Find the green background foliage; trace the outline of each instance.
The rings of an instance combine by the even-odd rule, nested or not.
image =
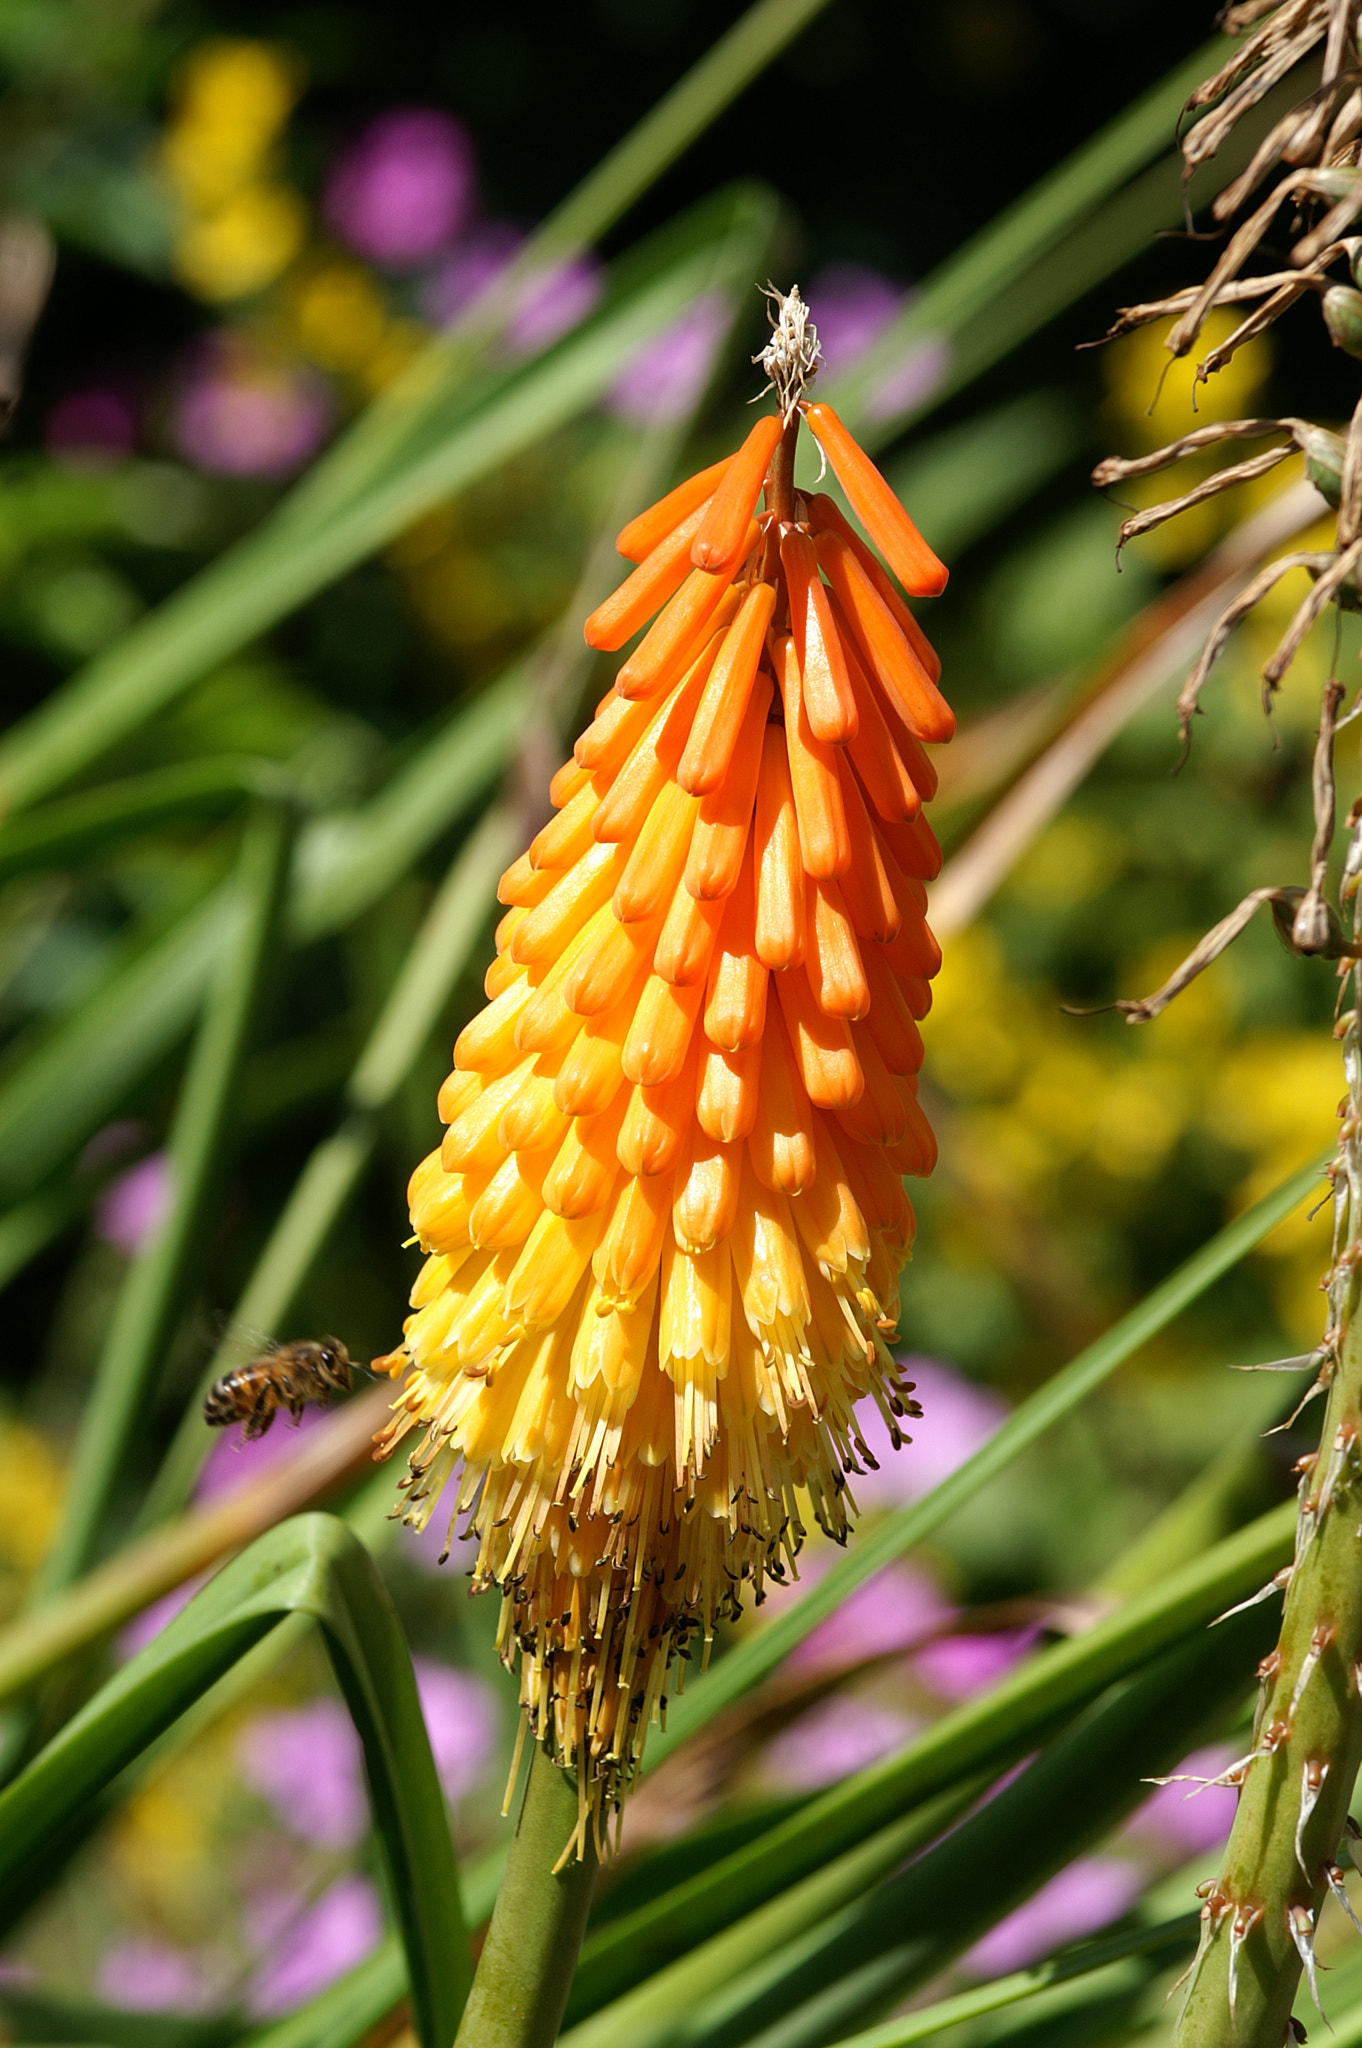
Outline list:
[[[1143,991],[1248,888],[1305,877],[1313,690],[1337,650],[1321,628],[1267,729],[1252,680],[1283,614],[1266,607],[1217,671],[1190,763],[1175,781],[1172,700],[1196,641],[1177,634],[1204,563],[1256,521],[1309,523],[1294,463],[1111,561],[1117,515],[1086,482],[1098,454],[1151,446],[1191,424],[1188,375],[1160,379],[1158,334],[1080,356],[1114,305],[1195,275],[1196,252],[1153,238],[1179,222],[1178,108],[1208,65],[1203,22],[1003,0],[905,13],[877,0],[595,10],[435,29],[417,10],[187,8],[46,4],[0,17],[7,217],[46,224],[57,265],[0,469],[0,614],[10,719],[0,739],[0,1384],[1,2022],[14,2040],[319,2048],[401,2037],[448,2048],[507,1850],[499,1796],[514,1737],[513,1688],[495,1668],[493,1612],[390,1518],[394,1477],[362,1463],[382,1398],[369,1387],[227,1504],[204,1489],[203,1387],[272,1336],[337,1331],[358,1359],[392,1348],[412,1275],[402,1185],[435,1136],[434,1094],[490,950],[495,879],[541,816],[543,786],[605,681],[579,621],[617,579],[616,526],[739,432],[765,277],[812,281],[852,262],[895,289],[876,336],[824,380],[954,572],[929,621],[962,722],[937,802],[947,962],[927,1029],[929,1106],[943,1145],[904,1290],[903,1340],[987,1415],[939,1478],[875,1500],[844,1559],[811,1550],[807,1587],[733,1629],[652,1744],[619,1862],[603,1874],[566,2018],[573,2042],[670,2044],[1111,2041],[1167,2028],[1161,2000],[1190,1953],[1192,1886],[1212,1865],[1180,1837],[1144,1849],[1126,1818],[1189,1750],[1242,1735],[1266,1609],[1206,1631],[1290,1556],[1292,1432],[1263,1440],[1300,1383],[1225,1369],[1313,1349],[1328,1222],[1307,1220],[1339,1090],[1327,966],[1290,961],[1258,930],[1148,1031],[1060,1011]],[[451,109],[474,136],[485,209],[536,225],[496,296],[438,330],[411,276],[343,249],[320,201],[331,168],[370,116],[414,102]],[[338,1692],[360,1739],[373,1823],[339,1846],[294,1831],[243,1768],[243,1749]],[[308,460],[237,474],[186,445],[183,394],[226,349],[285,392],[324,394],[328,427]],[[896,1641],[825,1667],[793,1653],[908,1574],[950,1606],[949,1635],[1003,1650],[993,1685],[952,1696]],[[1285,323],[1201,397],[1205,413],[1346,411],[1352,396],[1316,329]],[[266,1949],[287,1954],[313,1906],[359,1881],[387,1927],[349,1971],[271,2015],[256,1996]],[[975,1944],[1066,1870],[1096,1885],[1098,1863],[1130,1873],[1126,1906],[1041,1933],[1034,1965],[998,1969]],[[495,1727],[450,1814],[413,1681],[412,1651],[474,1687]],[[682,401],[638,414],[617,402],[621,375],[702,302],[712,346]],[[504,337],[521,279],[590,256],[595,300],[557,336],[515,352]],[[1149,679],[1001,853],[987,850],[1023,792],[1154,644]],[[782,1779],[780,1742],[843,1717],[889,1729],[881,1754]],[[245,51],[233,182],[221,184],[193,85]],[[100,1970],[138,1945],[178,1958],[194,1996],[120,2007]],[[1341,1918],[1322,1932],[1340,2040],[1362,2039],[1362,1962],[1346,1959]],[[63,440],[62,405],[94,392],[137,423],[125,447]],[[161,1633],[118,1631],[221,1565]],[[251,1932],[262,1877],[290,1901],[280,1934]],[[139,1186],[163,1191],[159,1216],[119,1230]]]

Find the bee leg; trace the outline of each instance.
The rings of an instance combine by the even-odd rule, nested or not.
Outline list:
[[[264,1386],[257,1397],[245,1427],[245,1435],[248,1440],[255,1440],[263,1437],[272,1426],[275,1412],[269,1387]]]
[[[306,1404],[304,1399],[292,1399],[287,1404],[293,1420],[293,1426],[296,1428],[300,1426]]]

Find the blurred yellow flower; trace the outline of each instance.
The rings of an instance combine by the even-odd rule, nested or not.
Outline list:
[[[273,281],[301,249],[306,234],[307,213],[300,196],[285,188],[260,185],[245,188],[213,213],[191,223],[181,235],[176,250],[176,268],[183,281],[202,298],[217,302],[247,296]]]
[[[35,1569],[46,1550],[61,1508],[62,1472],[44,1438],[18,1422],[0,1421],[0,1562],[24,1572]]]
[[[177,74],[173,91],[175,109],[161,145],[161,168],[184,210],[185,222],[176,249],[176,271],[192,291],[213,302],[257,292],[281,273],[298,253],[306,232],[306,210],[300,195],[269,177],[269,156],[296,99],[301,82],[298,64],[276,46],[254,41],[214,39],[191,53]]]
[[[289,293],[284,313],[301,349],[319,368],[347,374],[361,371],[381,349],[388,324],[387,308],[371,277],[356,264],[332,261],[300,278]]]

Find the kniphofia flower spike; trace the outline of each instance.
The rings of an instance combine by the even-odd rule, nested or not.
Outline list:
[[[438,1104],[446,1137],[411,1180],[411,1221],[426,1254],[402,1348],[380,1363],[407,1376],[383,1450],[415,1431],[406,1516],[423,1525],[449,1480],[480,1544],[474,1586],[503,1589],[501,1643],[535,1736],[580,1774],[582,1827],[619,1803],[681,1659],[795,1558],[809,1511],[840,1541],[855,1508],[846,1480],[867,1459],[854,1404],[873,1396],[898,1444],[902,1417],[918,1413],[888,1351],[915,1224],[902,1176],[929,1173],[936,1149],[915,1090],[937,950],[923,913],[940,852],[920,809],[936,783],[924,746],[952,735],[934,654],[892,579],[828,497],[793,490],[793,444],[804,416],[870,537],[911,595],[939,591],[946,573],[830,407],[809,405],[779,352],[800,302],[790,295],[765,358],[782,410],[757,420],[741,448],[630,522],[619,546],[638,566],[585,623],[590,645],[614,651],[648,625],[550,789],[556,815],[505,875],[487,1005],[462,1033]]]

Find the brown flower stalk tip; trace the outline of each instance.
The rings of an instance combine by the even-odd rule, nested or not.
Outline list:
[[[795,292],[781,301],[764,363],[781,400],[731,457],[690,479],[625,527],[618,546],[638,566],[585,623],[590,646],[615,651],[648,625],[550,789],[558,813],[505,875],[487,1005],[462,1033],[439,1102],[446,1138],[411,1179],[411,1218],[426,1257],[402,1348],[377,1364],[407,1376],[382,1453],[415,1431],[405,1515],[423,1525],[449,1480],[480,1544],[473,1586],[503,1589],[502,1655],[516,1663],[530,1730],[580,1776],[579,1849],[626,1789],[681,1658],[796,1556],[808,1510],[840,1541],[855,1511],[845,1477],[870,1462],[854,1406],[873,1396],[899,1444],[901,1418],[919,1413],[889,1353],[915,1220],[901,1178],[930,1172],[936,1148],[916,1095],[922,1017],[940,956],[925,921],[925,886],[941,859],[920,807],[937,783],[923,745],[949,739],[955,721],[937,686],[938,662],[892,578],[828,497],[793,489],[793,447],[803,418],[889,568],[912,596],[939,592],[947,574],[833,410],[803,397],[817,347]]]

